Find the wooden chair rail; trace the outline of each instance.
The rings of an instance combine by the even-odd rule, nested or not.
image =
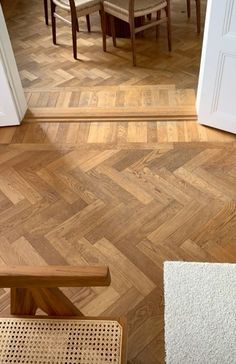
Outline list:
[[[83,267],[71,266],[47,266],[41,267],[19,266],[10,266],[5,267],[0,267],[0,288],[11,288],[11,315],[35,315],[38,308],[49,315],[58,316],[84,316],[77,308],[64,294],[58,287],[80,287],[103,286],[109,286],[110,282],[110,275],[108,267],[104,266]]]
[[[48,287],[78,287],[101,286],[108,286],[110,283],[110,275],[108,267],[104,266],[83,267],[71,266],[47,266],[41,267],[19,266],[8,266],[4,267],[0,267],[0,288],[40,288]]]

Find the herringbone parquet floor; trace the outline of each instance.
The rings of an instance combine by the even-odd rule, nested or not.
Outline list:
[[[172,0],[173,53],[168,53],[165,25],[161,25],[160,36],[157,41],[153,30],[145,31],[143,37],[137,39],[138,59],[138,67],[131,67],[130,39],[118,39],[118,48],[114,48],[109,40],[107,53],[102,52],[102,45],[99,14],[91,15],[92,34],[87,33],[85,19],[81,18],[80,23],[81,32],[78,37],[78,46],[80,61],[75,61],[72,56],[71,35],[70,27],[58,21],[58,46],[52,45],[51,26],[47,27],[44,22],[43,1],[33,0],[11,0],[13,1],[2,0],[3,7],[16,59],[29,106],[33,108],[65,108],[78,107],[103,108],[118,107],[122,108],[140,106],[144,108],[165,106],[173,109],[173,115],[176,111],[176,106],[180,108],[179,114],[184,107],[194,109],[195,101],[195,93],[198,77],[202,39],[196,32],[195,2],[192,0],[192,16],[190,20],[186,19],[186,0]],[[202,18],[204,19],[206,1],[202,0]]]
[[[132,86],[106,86],[84,87],[73,87],[69,91],[53,89],[49,91],[41,90],[32,90],[25,92],[27,101],[30,108],[52,109],[60,109],[64,110],[70,108],[80,108],[81,111],[88,110],[102,110],[107,109],[116,112],[120,109],[128,109],[134,112],[138,109],[143,113],[144,111],[150,114],[150,110],[159,110],[159,116],[164,107],[167,115],[172,110],[178,110],[183,114],[187,113],[195,115],[195,90],[191,89],[177,89],[175,85],[142,85]],[[176,114],[173,111],[172,115]]]
[[[170,260],[236,262],[236,150],[234,137],[223,143],[215,142],[154,143],[150,133],[146,141],[140,138],[144,130],[144,124],[129,123],[131,130],[123,123],[116,125],[118,138],[114,140],[114,131],[109,124],[100,124],[98,133],[97,124],[42,124],[43,131],[39,134],[39,124],[26,124],[18,128],[7,128],[0,130],[1,143],[0,152],[0,264],[24,264],[37,265],[60,264],[109,264],[112,275],[112,283],[109,288],[69,289],[64,290],[86,315],[126,315],[128,319],[128,358],[132,364],[151,364],[164,363],[163,318],[163,261]],[[0,313],[6,313],[9,305],[9,291],[0,289]],[[69,143],[62,142],[69,129],[81,131],[80,140],[65,140]],[[173,130],[166,129],[173,137]],[[56,134],[54,142],[49,138]]]
[[[80,61],[75,61],[72,56],[70,27],[58,21],[58,46],[53,46],[51,38],[51,28],[44,25],[43,1],[33,0],[11,0],[11,7],[9,1],[3,0],[3,7],[23,84],[26,89],[46,89],[84,86],[133,85],[147,85],[174,84],[181,88],[190,88],[195,89],[197,84],[202,38],[196,32],[196,20],[193,1],[193,13],[191,19],[187,20],[186,9],[186,0],[172,0],[173,44],[173,51],[170,55],[167,49],[166,31],[165,26],[161,26],[160,37],[156,42],[155,31],[151,30],[144,33],[144,37],[137,40],[138,58],[138,67],[134,68],[131,64],[130,39],[119,39],[117,50],[109,43],[109,51],[106,55],[102,50],[102,44],[99,14],[91,15],[92,33],[88,34],[86,30],[85,19],[80,18],[81,28],[78,38],[78,46]],[[202,15],[204,20],[205,6],[205,0],[202,3]]]
[[[235,135],[211,128],[203,126],[193,121],[183,121],[174,122],[169,120],[165,122],[103,122],[82,122],[78,123],[64,122],[54,122],[44,123],[32,122],[24,123],[19,127],[8,127],[0,129],[0,144],[17,144],[49,145],[53,148],[56,145],[63,145],[90,148],[92,145],[96,145],[113,147],[124,147],[135,148],[136,144],[146,147],[147,145],[156,148],[157,143],[194,142],[236,142]]]

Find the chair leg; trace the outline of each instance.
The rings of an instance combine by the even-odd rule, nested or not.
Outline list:
[[[172,49],[172,42],[171,25],[171,19],[170,4],[171,3],[167,2],[167,7],[165,8],[166,12],[167,22],[167,30],[168,44],[168,48],[171,53]]]
[[[130,22],[130,26],[131,42],[132,52],[133,66],[136,66],[136,53],[135,36],[135,22],[133,18]]]
[[[51,8],[51,18],[52,28],[52,32],[53,44],[57,45],[56,44],[56,19],[54,15],[54,14],[56,10],[56,6],[52,0],[50,0]]]
[[[100,12],[101,20],[102,33],[103,45],[103,50],[105,53],[107,49],[106,44],[106,37],[107,21],[106,15],[105,13],[103,3],[101,3],[101,8]]]
[[[157,10],[156,19],[157,21],[161,19],[161,10],[159,10],[158,12]],[[159,23],[156,27],[156,39],[158,39],[159,34],[159,30],[160,26]]]
[[[48,10],[48,0],[44,0],[44,7],[45,21],[46,25],[49,25],[49,21]]]
[[[73,49],[73,53],[74,59],[78,60],[77,59],[77,32],[76,23],[75,25],[72,21],[72,35]]]
[[[109,17],[111,29],[112,38],[113,42],[113,46],[116,47],[116,36],[115,23],[115,19],[113,15],[109,15]]]
[[[197,33],[200,34],[201,32],[201,0],[196,0],[196,8],[197,24]]]
[[[79,22],[77,17],[76,19],[76,24],[77,32],[79,32]]]
[[[191,0],[187,0],[187,13],[189,19],[191,16]]]
[[[77,16],[76,12],[73,11],[73,9],[71,9],[71,19],[72,35],[73,49],[73,53],[74,59],[78,60],[77,59],[77,23]]]
[[[86,15],[87,28],[88,32],[91,32],[90,18],[90,16],[88,15]]]

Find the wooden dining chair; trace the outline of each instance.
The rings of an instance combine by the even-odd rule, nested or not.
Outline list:
[[[201,0],[195,0],[196,6],[196,10],[197,26],[197,31],[200,35],[201,29]],[[192,17],[191,16],[191,0],[187,0],[187,10],[188,18]]]
[[[0,266],[0,288],[10,288],[10,305],[11,317],[0,317],[0,363],[8,364],[13,363],[56,364],[103,364],[107,363],[114,364],[126,364],[126,327],[125,320],[121,318],[104,318],[84,317],[82,313],[64,294],[58,287],[85,287],[106,286],[110,285],[110,276],[108,267],[75,267],[70,266],[30,267],[10,267]],[[49,316],[37,315],[37,308]]]
[[[51,6],[52,35],[53,39],[53,42],[56,46],[56,19],[59,19],[67,24],[71,25],[72,31],[73,53],[75,59],[77,59],[77,31],[79,31],[79,27],[78,18],[86,15],[87,27],[89,32],[91,31],[90,18],[88,15],[101,10],[101,0],[50,0]],[[57,7],[68,12],[70,12],[71,16],[71,21],[63,17],[56,12]]]
[[[156,27],[156,34],[158,34],[158,29],[160,24],[166,22],[167,26],[168,43],[169,51],[171,51],[171,29],[170,6],[170,0],[104,0],[102,3],[102,20],[103,42],[103,50],[106,51],[106,40],[107,18],[109,18],[111,29],[113,41],[113,45],[116,46],[116,38],[114,22],[114,17],[118,18],[128,23],[129,23],[130,28],[132,51],[133,65],[136,66],[136,55],[135,38],[136,34],[145,30],[151,27]],[[143,20],[142,25],[136,26],[135,21],[136,18],[142,18]],[[149,15],[156,12],[156,18],[154,19]],[[162,16],[162,11],[164,10],[165,14],[166,15]]]

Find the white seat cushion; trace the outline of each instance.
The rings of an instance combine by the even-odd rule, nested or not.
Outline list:
[[[157,11],[165,7],[166,7],[167,3],[166,0],[135,0],[134,4],[135,10],[134,8],[135,16],[136,17],[141,16],[152,12]],[[129,0],[105,0],[104,3],[104,10],[107,12],[119,17],[119,15],[127,17],[129,14]]]
[[[97,8],[98,10],[100,7],[101,1],[99,0],[74,0],[77,11],[83,11],[83,12],[88,9],[88,13],[89,13],[89,9]],[[70,10],[70,4],[69,0],[53,0],[54,3],[60,7],[66,10]]]

